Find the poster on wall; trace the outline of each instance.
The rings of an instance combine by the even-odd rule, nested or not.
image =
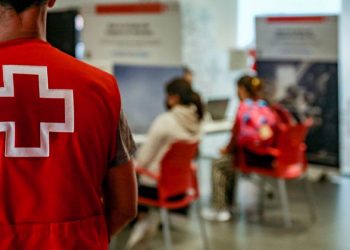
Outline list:
[[[165,102],[166,98],[165,91],[165,85],[171,80],[182,75],[182,67],[166,66],[146,66],[124,65],[118,64],[114,66],[113,70],[118,79],[118,83],[123,100],[123,108],[128,118],[129,124],[134,134],[146,134],[155,118],[161,113],[166,112],[166,107]]]
[[[310,130],[307,138],[308,152],[308,160],[312,163],[339,167],[339,116],[338,93],[338,18],[334,16],[296,16],[294,17],[260,17],[256,18],[257,68],[258,75],[265,80],[269,99],[279,102],[292,112],[295,118],[301,120],[307,117],[311,117],[315,124]]]
[[[84,19],[85,25],[83,36],[86,48],[86,57],[90,60],[109,60],[115,63],[122,63],[132,65],[180,65],[182,62],[181,54],[182,54],[181,46],[182,42],[181,31],[181,21],[180,8],[177,2],[160,3],[156,2],[150,2],[148,3],[126,3],[90,5],[82,7],[82,15]]]

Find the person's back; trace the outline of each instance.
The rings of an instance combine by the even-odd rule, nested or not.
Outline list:
[[[0,42],[0,235],[0,249],[55,249],[89,249],[94,250],[107,249],[109,233],[107,227],[105,209],[111,209],[103,198],[106,193],[102,184],[108,189],[110,184],[109,175],[109,168],[117,165],[118,129],[121,111],[121,103],[118,89],[113,76],[84,64],[52,47],[41,39],[23,37]],[[132,180],[128,188],[132,191]],[[127,197],[132,201],[134,197]]]
[[[166,107],[168,111],[158,115],[152,124],[147,135],[147,139],[139,150],[136,160],[137,164],[141,167],[156,175],[162,174],[162,162],[166,159],[169,152],[174,144],[179,142],[192,144],[197,143],[200,137],[200,126],[203,115],[203,108],[202,104],[193,90],[190,83],[182,78],[174,78],[167,83],[165,87],[166,97]],[[157,225],[157,219],[149,214],[149,207],[140,204],[138,218],[133,228],[128,241],[126,245],[127,249],[133,249],[143,242],[146,236],[154,230]],[[141,197],[147,198],[153,200],[159,199],[160,195],[158,191],[158,187],[159,183],[155,180],[145,175],[141,175],[139,179],[139,192]],[[173,201],[183,199],[185,194],[180,193],[170,198]],[[187,207],[176,211],[177,213],[187,214]]]
[[[167,94],[166,103],[168,111],[161,114],[155,119],[148,133],[146,141],[138,151],[137,163],[155,173],[158,174],[160,169],[160,163],[165,154],[173,143],[177,141],[198,141],[200,138],[200,132],[201,122],[203,115],[202,104],[198,97],[197,93],[193,91],[191,85],[185,80],[181,78],[177,78],[171,80],[166,86],[166,90]],[[156,185],[155,181],[148,177],[144,176],[140,179],[140,183],[143,184],[154,187]]]
[[[238,124],[239,129],[237,135],[237,146],[246,148],[252,151],[259,151],[259,149],[272,146],[274,141],[273,130],[276,124],[276,120],[275,115],[264,100],[260,99],[255,101],[251,99],[246,99],[240,103],[237,113],[236,120]]]
[[[108,148],[110,137],[117,138],[113,129],[117,127],[118,118],[117,114],[120,106],[115,95],[115,84],[107,75],[79,63],[58,51],[47,44],[38,40],[19,40],[0,44],[0,65],[2,69],[0,76],[5,86],[0,89],[0,122],[3,132],[0,141],[1,156],[0,161],[0,196],[4,202],[0,202],[0,221],[9,225],[56,222],[74,221],[103,214],[99,189],[106,169],[102,167],[107,165],[113,159],[104,157],[113,152]],[[84,196],[84,192],[96,194],[93,196]],[[105,105],[105,101],[114,105]],[[49,126],[43,127],[46,122]]]

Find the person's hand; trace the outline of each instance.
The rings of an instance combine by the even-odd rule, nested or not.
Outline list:
[[[229,152],[227,148],[228,147],[224,147],[220,149],[220,153],[221,155],[225,155],[229,154]]]

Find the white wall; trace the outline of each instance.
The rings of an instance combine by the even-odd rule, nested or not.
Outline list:
[[[341,88],[340,95],[340,108],[341,134],[340,138],[341,142],[341,159],[342,167],[341,169],[343,174],[350,175],[350,28],[350,0],[343,0],[342,11],[341,15],[340,36],[340,84]]]
[[[138,1],[139,0],[57,0],[56,3],[55,8],[70,7],[74,7],[81,6],[85,4],[92,3],[115,3],[122,2],[120,3],[131,2],[142,2],[142,0]]]
[[[221,96],[234,95],[232,88],[233,84],[232,75],[229,69],[229,49],[235,47],[237,24],[236,20],[237,6],[237,0],[222,0],[218,1],[208,0],[182,0],[183,38],[184,36],[183,47],[183,57],[184,63],[194,70],[195,74],[195,85],[205,97],[216,97]]]
[[[235,95],[232,89],[233,82],[231,73],[229,69],[229,50],[235,47],[237,38],[237,0],[178,0],[181,4],[182,8],[183,34],[183,64],[188,66],[194,71],[195,75],[194,83],[196,88],[206,97],[215,96],[226,96],[229,94]],[[90,3],[147,2],[153,2],[144,0],[58,0],[55,10],[67,7],[78,7]],[[169,2],[175,0],[163,0],[163,2]]]

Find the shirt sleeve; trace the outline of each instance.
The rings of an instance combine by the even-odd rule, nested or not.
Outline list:
[[[164,115],[160,115],[153,122],[147,135],[147,139],[145,143],[141,146],[137,155],[137,164],[143,167],[147,168],[150,164],[163,146],[166,141],[169,134],[169,124],[165,118]]]
[[[135,143],[129,126],[124,112],[125,111],[121,110],[118,129],[117,134],[117,150],[115,160],[112,162],[111,167],[114,167],[122,165],[130,161],[133,157],[136,151],[136,145]]]

